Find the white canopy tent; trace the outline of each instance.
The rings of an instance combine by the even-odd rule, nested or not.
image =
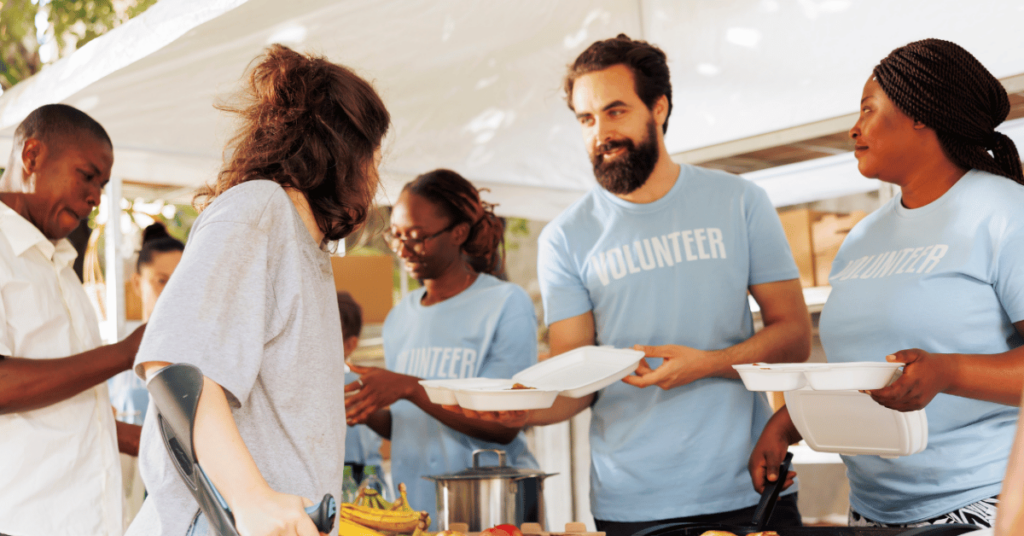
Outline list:
[[[401,185],[419,173],[442,166],[453,169],[492,191],[486,196],[501,214],[548,221],[595,184],[573,117],[566,107],[560,87],[565,66],[591,42],[623,33],[659,44],[669,57],[674,89],[674,108],[666,141],[676,161],[698,162],[842,131],[854,122],[862,87],[872,67],[894,47],[925,37],[947,38],[968,48],[998,77],[1024,89],[1024,2],[1004,0],[505,0],[161,0],[144,14],[92,42],[0,96],[0,153],[10,153],[14,128],[33,108],[60,101],[87,111],[104,125],[114,141],[115,162],[107,206],[120,199],[122,180],[190,189],[215,177],[232,124],[213,105],[238,89],[247,66],[268,44],[276,42],[325,55],[373,80],[392,114],[394,126],[387,143],[380,203],[394,199]],[[850,153],[747,174],[764,187],[777,207],[878,189],[877,181],[861,178]],[[108,239],[109,278],[107,339],[123,337],[123,289],[119,270],[117,225]],[[567,433],[550,467],[573,477],[572,488],[587,490],[585,467],[570,471]],[[590,514],[583,494],[572,510],[549,510],[553,523]],[[552,480],[549,496],[567,502],[569,483]],[[1017,120],[1003,129],[1024,148],[1024,123]],[[576,461],[586,460],[586,448],[574,442]]]
[[[477,0],[302,0],[283,3],[266,0],[162,0],[143,15],[89,44],[0,96],[0,151],[9,152],[13,127],[37,105],[63,101],[87,111],[107,127],[115,143],[115,176],[126,180],[191,188],[214,177],[231,124],[212,104],[233,94],[248,64],[268,43],[279,42],[325,55],[375,81],[395,119],[382,172],[386,183],[380,201],[386,204],[401,184],[420,173],[440,166],[455,169],[482,186],[490,187],[501,214],[547,221],[594,184],[575,123],[559,88],[565,65],[592,41],[622,32],[657,43],[670,57],[674,86],[674,108],[666,143],[680,161],[694,161],[797,137],[810,125],[831,125],[833,131],[847,128],[870,68],[893,47],[930,35],[956,41],[975,53],[999,78],[1024,74],[1024,35],[1019,30],[1024,4],[1009,1],[887,0],[634,0],[481,2]],[[870,181],[852,180],[849,157],[810,174],[800,165],[781,191],[768,188],[776,205],[874,189]],[[777,169],[766,174],[777,178],[789,171]]]

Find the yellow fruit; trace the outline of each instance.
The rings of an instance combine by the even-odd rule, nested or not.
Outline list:
[[[429,525],[429,517],[427,512],[382,510],[370,507],[343,503],[339,511],[339,518],[343,519],[380,531],[403,533],[411,533],[417,528],[426,529]]]
[[[359,524],[343,519],[338,519],[339,535],[342,536],[385,536],[381,533]]]

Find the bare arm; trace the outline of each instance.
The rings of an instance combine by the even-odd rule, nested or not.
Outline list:
[[[656,369],[652,369],[644,362],[638,367],[636,375],[627,377],[622,381],[638,387],[658,386],[664,389],[671,389],[706,377],[739,378],[732,365],[759,362],[773,363],[782,362],[802,362],[807,360],[810,354],[811,334],[811,323],[798,279],[753,285],[749,289],[751,294],[760,306],[764,328],[745,341],[721,350],[703,350],[677,345],[649,346],[637,346],[650,357],[662,357],[665,361]]]
[[[901,411],[909,411],[924,408],[939,392],[953,395],[1014,406],[1021,404],[1021,396],[1024,389],[1024,345],[1000,354],[936,354],[917,349],[903,350],[887,357],[887,361],[907,363],[902,376],[889,386],[870,393],[875,400],[884,406]],[[1019,334],[1024,335],[1024,320],[1013,324]]]
[[[119,421],[115,421],[118,444],[119,452],[134,457],[138,457],[139,453],[139,447],[141,432],[141,426],[131,424]]]
[[[1018,534],[1024,534],[1024,419],[1019,419],[1017,427],[1016,436],[1010,455],[1001,493],[999,497],[999,504],[995,532],[996,536],[1008,536]]]
[[[366,419],[365,425],[383,438],[389,440],[391,439],[392,419],[391,413],[389,409],[383,409],[375,412]]]
[[[42,408],[70,398],[90,388],[131,367],[145,328],[144,324],[122,341],[68,357],[55,359],[34,359],[7,357],[0,359],[0,414],[27,411]]]
[[[386,407],[401,399],[409,400],[425,412],[453,430],[485,441],[502,444],[510,444],[515,438],[522,427],[510,427],[494,422],[473,418],[463,414],[446,410],[441,406],[430,402],[425,390],[419,383],[419,378],[373,367],[361,367],[350,365],[353,371],[360,374],[360,382],[354,382],[346,386],[346,392],[357,392],[346,400],[346,416],[349,424],[369,424],[370,417]],[[387,432],[390,436],[390,425]]]
[[[236,528],[240,534],[292,535],[313,536],[319,533],[303,507],[313,504],[309,499],[276,492],[271,489],[261,474],[239,433],[224,391],[218,384],[204,377],[203,389],[198,403],[193,433],[195,454],[209,478],[228,504],[234,515]],[[149,362],[143,364],[147,379],[169,363]]]

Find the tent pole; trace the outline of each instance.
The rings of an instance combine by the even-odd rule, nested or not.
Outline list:
[[[125,306],[124,263],[120,253],[123,240],[121,229],[121,220],[122,178],[118,176],[112,176],[106,186],[104,195],[108,210],[108,218],[105,229],[105,291],[106,317],[102,331],[107,343],[118,342],[125,334]]]

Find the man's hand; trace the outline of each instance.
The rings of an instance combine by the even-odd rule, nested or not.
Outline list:
[[[141,432],[141,426],[126,423],[119,421],[115,421],[118,442],[119,452],[138,458]]]
[[[354,394],[346,399],[346,417],[349,425],[362,424],[375,412],[389,406],[399,400],[412,396],[413,392],[420,387],[418,383],[418,378],[389,371],[385,369],[373,367],[360,367],[349,363],[350,369],[354,372],[360,374],[360,379],[345,386],[345,392]]]
[[[143,324],[137,328],[126,338],[114,344],[117,350],[125,361],[124,369],[131,369],[133,364],[147,325]]]
[[[645,358],[641,361],[633,376],[626,376],[622,381],[631,385],[642,388],[657,386],[664,390],[689,384],[696,380],[711,376],[716,372],[721,360],[715,358],[714,352],[699,350],[688,347],[675,345],[651,346],[635,345],[634,349],[644,351],[646,357],[659,357],[663,359],[662,364],[655,369],[650,368]]]
[[[919,349],[909,349],[887,356],[887,361],[905,363],[902,376],[885,388],[867,391],[875,401],[888,408],[903,412],[923,409],[938,394],[949,388],[955,377],[955,365],[948,355],[929,353]]]

